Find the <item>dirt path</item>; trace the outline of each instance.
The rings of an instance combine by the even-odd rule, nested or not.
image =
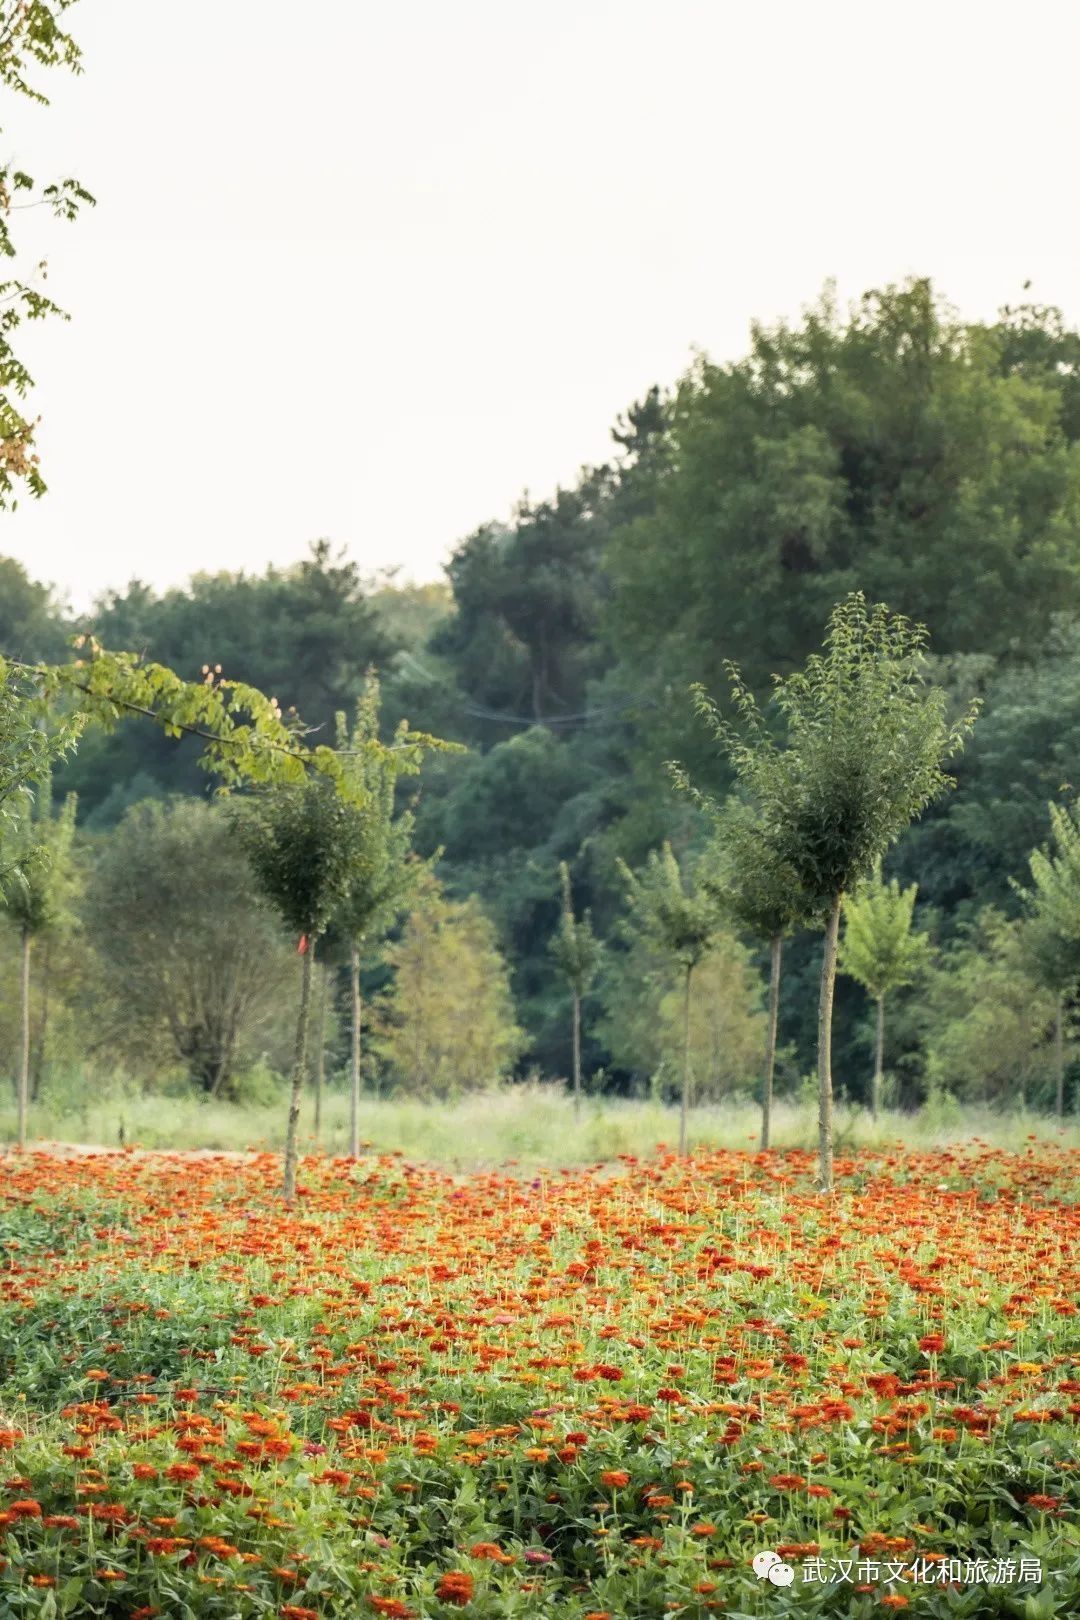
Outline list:
[[[77,1159],[91,1157],[159,1158],[193,1160],[223,1160],[233,1162],[250,1162],[261,1156],[251,1151],[203,1148],[187,1149],[149,1149],[136,1146],[125,1148],[50,1140],[35,1140],[28,1144],[25,1151],[27,1156],[38,1154],[52,1157]],[[3,1150],[3,1159],[12,1159],[18,1156],[16,1148],[8,1144]]]

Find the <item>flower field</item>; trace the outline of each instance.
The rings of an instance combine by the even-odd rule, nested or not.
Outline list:
[[[583,1172],[455,1177],[390,1158],[304,1160],[296,1206],[280,1203],[276,1158],[23,1154],[0,1167],[0,1615],[164,1617],[388,1617],[814,1615],[1050,1616],[1080,1613],[1076,1435],[1080,1409],[1078,1152],[1029,1142],[1010,1154],[976,1143],[928,1154],[865,1152],[837,1163],[838,1193],[816,1195],[808,1155],[713,1152],[684,1162],[663,1154]],[[786,1586],[754,1573],[753,1557],[768,1548],[793,1570]]]

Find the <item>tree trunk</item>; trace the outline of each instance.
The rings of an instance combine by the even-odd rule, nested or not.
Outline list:
[[[582,1092],[581,1075],[581,993],[575,988],[573,994],[572,1046],[573,1060],[573,1086],[575,1115],[580,1113]]]
[[[40,1017],[31,1070],[30,1101],[37,1102],[40,1093],[46,1056],[50,1005],[52,953],[52,941],[47,933],[40,973],[41,993],[42,997]]]
[[[1055,1111],[1057,1118],[1062,1119],[1064,1114],[1065,1067],[1064,1052],[1064,1022],[1063,995],[1059,994],[1056,1002],[1054,1038],[1055,1042],[1056,1086],[1056,1096]]]
[[[819,1129],[819,1178],[822,1192],[831,1192],[833,1179],[831,1038],[833,1005],[842,895],[838,894],[833,900],[824,941],[820,987],[818,1031]]]
[[[361,1078],[361,1032],[362,1008],[360,984],[360,962],[359,941],[353,943],[350,955],[351,1019],[350,1127],[350,1156],[355,1159],[359,1156],[359,1117]]]
[[[308,948],[302,959],[301,993],[297,1019],[290,1101],[284,1156],[283,1196],[288,1203],[295,1199],[298,1152],[298,1126],[302,1095],[307,1066],[307,1042],[314,949],[314,941],[309,937]]]
[[[325,1079],[325,1031],[328,991],[327,975],[325,969],[319,973],[319,989],[316,1037],[317,1046],[315,1070],[314,1099],[314,1127],[316,1142],[321,1142],[323,1092]]]
[[[885,1021],[885,997],[883,993],[877,997],[877,1013],[875,1047],[875,1062],[871,1092],[871,1108],[872,1118],[877,1122],[882,1104],[884,1039]]]
[[[771,940],[770,951],[771,955],[767,1034],[762,1106],[761,1150],[767,1150],[770,1145],[771,1114],[777,1037],[782,948],[782,935],[777,935]]]
[[[685,1156],[687,1149],[687,1133],[690,1087],[690,998],[692,967],[686,969],[684,999],[683,1078],[680,1117],[679,1148],[679,1156]]]
[[[21,988],[21,1030],[17,1114],[18,1149],[22,1150],[26,1147],[29,1088],[30,1048],[30,968],[32,937],[30,930],[24,927],[22,931]]]

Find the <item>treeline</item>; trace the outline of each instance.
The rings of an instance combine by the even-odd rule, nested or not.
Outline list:
[[[353,710],[370,666],[380,669],[387,737],[399,719],[467,746],[402,785],[422,857],[440,851],[439,884],[364,968],[364,995],[384,1009],[370,1027],[369,1074],[395,1085],[417,1072],[390,1002],[419,929],[435,929],[447,947],[436,1002],[509,980],[491,1013],[494,1056],[470,1057],[456,1083],[469,1083],[478,1063],[568,1077],[573,1070],[571,996],[553,941],[563,914],[560,862],[603,950],[581,996],[581,1068],[585,1085],[626,1090],[672,1085],[681,1033],[677,973],[628,928],[620,861],[636,871],[666,840],[688,875],[708,840],[705,818],[671,787],[666,762],[675,759],[718,801],[731,787],[727,765],[686,695],[695,681],[721,696],[730,659],[760,696],[818,647],[832,605],[856,588],[930,628],[933,676],[958,714],[979,696],[981,720],[953,768],[958,787],[929,810],[889,855],[885,876],[919,888],[913,920],[929,944],[917,981],[892,998],[887,1066],[902,1105],[941,1085],[963,1096],[1053,1098],[1055,1002],[1022,947],[1015,881],[1027,882],[1029,854],[1050,835],[1049,802],[1073,799],[1080,739],[1080,339],[1052,309],[1019,305],[988,324],[962,322],[923,281],[870,294],[847,313],[826,297],[797,324],[755,329],[747,357],[727,366],[700,359],[672,390],[652,389],[615,424],[612,457],[545,501],[524,501],[507,522],[486,524],[456,548],[443,586],[407,587],[368,578],[322,543],[293,569],[203,576],[159,596],[137,582],[111,593],[78,622],[12,562],[0,566],[0,651],[32,659],[60,657],[71,633],[89,629],[108,647],[137,649],[196,680],[204,666],[255,684],[331,742],[336,712]],[[81,945],[58,935],[49,1016],[57,1030],[95,1003],[94,960],[107,947],[100,875],[156,827],[212,813],[138,806],[212,793],[195,747],[136,724],[91,736],[55,776],[55,794],[78,793]],[[759,1079],[767,950],[730,928],[694,976],[694,1076],[703,1096],[753,1086]],[[818,943],[800,934],[788,945],[777,1086],[792,1089],[814,1065]],[[875,1035],[874,999],[853,975],[840,981],[836,1019],[836,1080],[853,1098],[869,1098]],[[279,937],[261,953],[269,991],[237,1069],[286,1064],[275,1043],[273,973],[290,969]],[[139,1017],[97,1017],[93,1049],[124,1063],[151,1062]],[[227,952],[228,927],[213,922],[231,890],[207,879],[205,948]],[[341,975],[328,993],[331,1063],[345,1060],[333,1032]]]

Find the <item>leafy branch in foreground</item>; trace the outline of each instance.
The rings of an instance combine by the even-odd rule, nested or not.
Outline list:
[[[52,317],[67,320],[69,316],[35,284],[18,275],[0,281],[0,510],[17,507],[17,487],[24,486],[36,499],[46,490],[34,448],[35,422],[25,415],[22,404],[34,380],[13,347],[12,336],[24,322]],[[31,80],[33,67],[60,68],[81,73],[81,50],[62,24],[63,15],[77,0],[2,0],[0,7],[0,83],[10,92],[45,106],[49,100]],[[83,205],[93,206],[95,199],[75,178],[67,177],[40,187],[31,175],[9,161],[0,165],[0,257],[14,259],[18,256],[10,222],[13,211],[44,206],[58,219],[74,220]],[[48,269],[44,261],[35,266],[37,280],[44,280]]]
[[[170,737],[193,736],[206,743],[200,763],[220,777],[226,788],[242,784],[268,786],[302,782],[311,771],[332,779],[343,798],[359,803],[366,791],[361,775],[350,761],[360,752],[372,760],[392,757],[398,774],[415,774],[428,750],[454,751],[457,747],[424,733],[410,731],[404,721],[389,746],[372,734],[357,740],[351,754],[324,745],[308,746],[303,728],[296,716],[285,716],[276,698],[205,667],[202,681],[188,681],[164,665],[144,661],[135,653],[106,651],[91,636],[81,636],[74,644],[84,655],[70,663],[46,666],[12,665],[27,681],[36,682],[40,699],[47,704],[66,699],[76,730],[89,720],[110,730],[127,715],[149,718]]]

